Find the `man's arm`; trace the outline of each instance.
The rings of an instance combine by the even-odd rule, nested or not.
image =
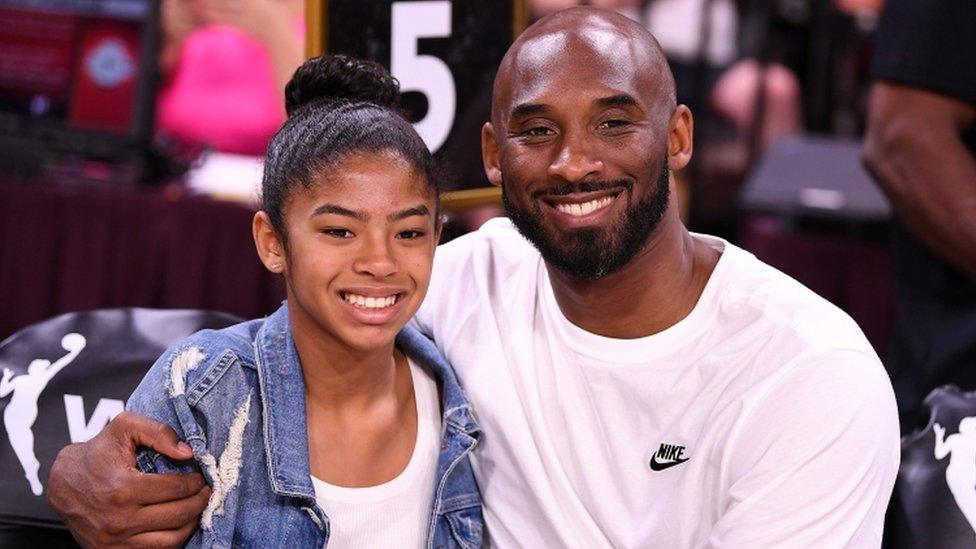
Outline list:
[[[890,200],[899,218],[913,235],[946,262],[976,280],[976,159],[963,143],[962,134],[976,122],[976,107],[950,97],[916,88],[878,81],[871,90],[867,132],[863,150],[863,160]]]
[[[880,361],[861,352],[836,350],[817,360],[808,359],[769,381],[770,385],[755,398],[743,402],[744,414],[730,431],[722,462],[723,499],[712,504],[720,516],[710,535],[709,547],[804,547],[835,548],[880,546],[884,516],[898,470],[900,452],[898,419],[893,391]]]
[[[199,516],[209,500],[210,490],[200,474],[145,474],[136,469],[136,448],[148,447],[174,460],[180,461],[192,458],[191,449],[166,425],[126,411],[117,417],[98,435],[86,443],[70,445],[61,450],[51,469],[47,495],[49,504],[63,518],[78,542],[87,547],[177,547],[182,545],[198,526]]]

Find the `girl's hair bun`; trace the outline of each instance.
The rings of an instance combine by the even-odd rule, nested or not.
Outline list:
[[[313,102],[324,101],[370,102],[384,107],[399,108],[400,93],[398,81],[381,65],[373,61],[360,59],[340,54],[312,57],[298,68],[285,88],[285,99],[286,111],[289,116],[300,108]]]

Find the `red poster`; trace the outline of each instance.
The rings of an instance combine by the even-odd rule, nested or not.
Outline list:
[[[124,132],[131,131],[136,100],[139,65],[139,39],[138,26],[130,23],[99,20],[88,20],[81,30],[79,58],[75,61],[73,95],[69,118],[70,123],[75,126]]]
[[[71,53],[77,22],[76,16],[22,10],[0,7],[0,89],[9,97],[27,101],[36,100],[45,103],[65,104],[68,100],[71,68]]]

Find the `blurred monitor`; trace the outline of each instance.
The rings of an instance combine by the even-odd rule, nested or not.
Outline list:
[[[740,199],[743,210],[749,213],[771,213],[793,218],[803,217],[854,222],[885,222],[890,218],[891,210],[887,200],[860,163],[860,142],[853,139],[811,136],[798,136],[780,140],[771,147],[745,182]]]
[[[154,90],[158,44],[158,3],[153,0],[0,0],[0,174],[23,179],[73,177],[84,179],[120,179],[135,180],[141,177],[152,133]]]

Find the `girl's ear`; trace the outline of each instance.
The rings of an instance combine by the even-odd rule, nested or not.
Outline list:
[[[287,266],[283,243],[273,226],[267,213],[262,210],[255,214],[252,224],[252,233],[259,258],[269,271],[278,274],[285,272]]]

